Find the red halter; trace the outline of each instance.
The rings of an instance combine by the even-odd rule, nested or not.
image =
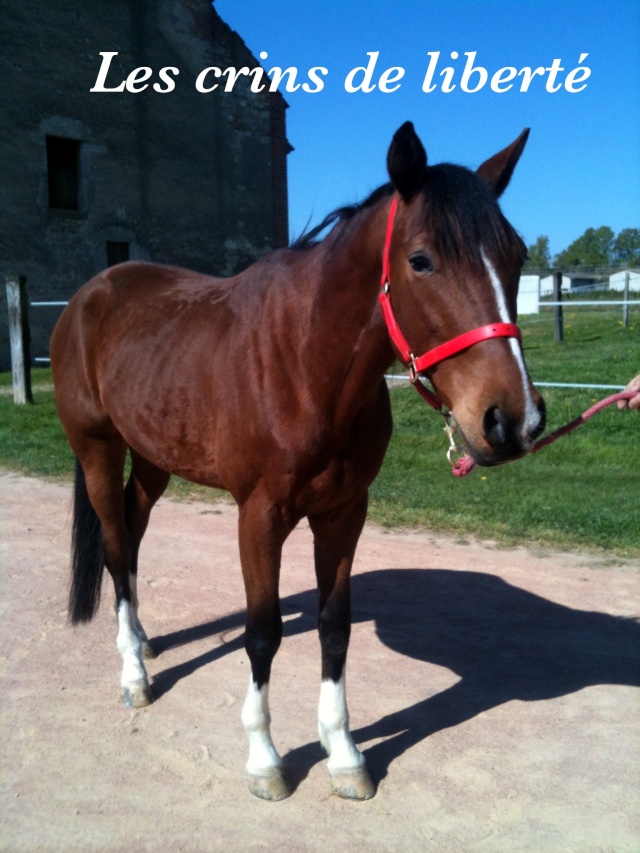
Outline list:
[[[512,323],[495,323],[479,327],[454,338],[416,358],[400,329],[391,303],[390,292],[390,268],[389,257],[393,225],[398,205],[397,197],[394,197],[391,203],[387,225],[383,257],[381,288],[379,299],[384,317],[392,342],[402,361],[409,369],[410,380],[422,397],[437,411],[442,411],[442,402],[436,394],[421,383],[419,375],[431,367],[479,342],[496,337],[514,337],[521,341],[521,334],[517,325]]]

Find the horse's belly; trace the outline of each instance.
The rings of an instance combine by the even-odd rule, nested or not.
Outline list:
[[[191,481],[216,488],[225,488],[218,475],[217,444],[218,418],[214,416],[203,394],[188,393],[178,385],[173,393],[161,396],[140,387],[136,388],[134,383],[131,393],[124,401],[119,394],[111,399],[107,391],[104,401],[112,422],[129,446],[145,459],[161,469]]]

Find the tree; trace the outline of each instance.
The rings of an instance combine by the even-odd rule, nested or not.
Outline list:
[[[581,266],[608,266],[612,264],[614,239],[614,232],[607,226],[603,226],[597,229],[589,228],[576,240],[555,258],[555,266],[565,269]]]
[[[528,251],[527,258],[524,265],[524,270],[545,271],[551,269],[551,258],[549,248],[549,238],[546,236],[539,236],[535,242],[528,247]]]
[[[628,267],[640,267],[640,229],[636,228],[627,228],[620,231],[613,243],[612,252],[612,263],[617,266]]]

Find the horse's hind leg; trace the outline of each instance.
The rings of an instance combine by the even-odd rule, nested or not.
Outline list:
[[[245,504],[240,507],[239,536],[242,569],[247,598],[246,649],[251,665],[249,687],[243,707],[241,717],[249,743],[249,756],[246,767],[249,775],[249,789],[255,796],[272,801],[280,800],[290,795],[290,791],[282,772],[282,763],[271,738],[268,690],[272,662],[281,642],[282,626],[278,593],[278,585],[282,546],[290,530],[268,498],[257,490]]]
[[[375,790],[366,768],[364,758],[355,745],[349,730],[349,717],[346,700],[345,681],[345,666],[350,633],[350,574],[357,542],[364,524],[367,508],[366,495],[348,507],[322,517],[308,518],[314,537],[315,562],[319,594],[319,613],[318,624],[322,653],[322,678],[318,714],[318,724],[320,740],[328,755],[328,767],[334,792],[345,798],[360,800],[373,797]]]
[[[130,580],[134,550],[125,515],[125,494],[123,486],[123,474],[127,448],[123,439],[116,432],[102,438],[83,439],[75,448],[85,476],[87,494],[101,525],[104,562],[114,583],[118,624],[117,646],[123,661],[121,681],[123,700],[129,707],[143,707],[153,700],[143,659],[143,648],[134,607]]]
[[[133,614],[138,635],[141,641],[143,657],[148,659],[156,656],[140,621],[137,577],[139,548],[148,524],[151,509],[164,492],[170,479],[169,474],[153,465],[131,450],[132,467],[131,472],[125,491],[125,511],[126,523],[131,542],[131,561],[129,581]]]

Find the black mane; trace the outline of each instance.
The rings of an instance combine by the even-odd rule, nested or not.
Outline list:
[[[290,249],[299,250],[308,248],[322,241],[317,238],[325,229],[332,225],[348,221],[357,213],[374,205],[383,198],[392,195],[394,188],[390,182],[379,187],[371,193],[369,197],[359,204],[344,206],[336,209],[327,215],[320,224],[308,231],[304,231],[291,245]]]
[[[520,237],[504,216],[490,186],[482,177],[464,167],[445,163],[429,167],[422,194],[427,226],[435,248],[439,255],[457,264],[463,262],[476,269],[484,266],[483,255],[495,259],[513,254],[514,246],[524,255],[524,245]],[[338,208],[327,215],[320,224],[305,232],[293,242],[290,249],[304,250],[321,242],[320,234],[330,226],[347,222],[361,211],[371,207],[394,192],[393,184],[388,183],[379,187],[362,203]]]

